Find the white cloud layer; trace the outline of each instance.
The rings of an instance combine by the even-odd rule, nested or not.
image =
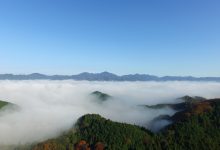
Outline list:
[[[101,82],[79,81],[65,80],[67,81],[43,81],[38,80],[34,81],[0,81],[0,99],[14,103],[21,107],[20,111],[13,112],[9,112],[6,110],[0,112],[0,145],[11,144],[19,144],[36,142],[53,137],[73,126],[74,122],[81,116],[88,113],[97,113],[107,118],[117,121],[130,123],[148,127],[148,123],[154,118],[162,114],[171,114],[175,113],[171,109],[154,110],[137,106],[140,105],[145,104],[149,105],[161,103],[174,103],[176,102],[175,98],[185,96],[183,95],[198,96],[202,96],[208,98],[220,97],[220,83],[214,82]],[[94,103],[89,95],[92,92],[97,90],[106,93],[114,97],[113,99],[102,104]]]

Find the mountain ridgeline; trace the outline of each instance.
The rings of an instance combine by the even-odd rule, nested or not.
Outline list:
[[[12,103],[5,101],[0,100],[0,111],[4,108],[8,106],[13,106],[14,108],[18,107],[18,106]]]
[[[91,93],[91,96],[93,96],[94,100],[97,102],[101,103],[106,101],[112,98],[113,97],[105,93],[103,93],[99,91],[95,91]]]
[[[0,100],[0,109],[10,104],[9,102],[3,101]]]
[[[202,77],[182,76],[168,76],[160,77],[152,75],[144,74],[133,74],[118,76],[118,75],[107,72],[97,73],[91,73],[86,72],[75,75],[47,75],[36,73],[31,74],[27,75],[23,75],[5,74],[0,74],[0,80],[77,80],[100,81],[213,81],[220,82],[220,77]]]
[[[177,101],[181,101],[178,103],[171,104],[167,103],[165,104],[149,105],[145,105],[145,107],[152,109],[161,109],[167,107],[168,107],[174,110],[179,111],[184,110],[188,108],[193,106],[193,105],[206,100],[205,98],[196,96],[195,97],[191,97],[187,95],[183,97],[177,99]]]
[[[185,149],[192,150],[199,150],[203,149],[218,150],[220,147],[220,99],[212,99],[208,100],[200,97],[194,97],[186,96],[181,98],[182,102],[177,104],[163,104],[152,106],[145,106],[152,109],[158,109],[162,107],[170,107],[173,109],[178,110],[174,115],[167,118],[173,121],[173,123],[167,126],[157,133],[154,133],[149,130],[139,126],[115,122],[104,118],[97,114],[88,114],[80,117],[72,129],[57,138],[51,139],[32,146],[31,150],[168,150],[172,149],[185,150]],[[105,94],[97,91],[92,94],[102,95]]]

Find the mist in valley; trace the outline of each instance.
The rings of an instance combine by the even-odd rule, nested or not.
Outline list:
[[[213,98],[220,97],[220,83],[214,82],[132,82],[99,82],[64,80],[66,81],[33,80],[29,81],[4,81],[0,81],[0,99],[18,105],[19,109],[13,110],[10,106],[5,108],[0,111],[0,145],[20,144],[24,144],[42,141],[51,138],[55,137],[74,126],[74,124],[80,116],[90,113],[98,114],[110,120],[143,126],[147,128],[151,128],[150,123],[154,118],[164,114],[171,115],[175,113],[175,111],[169,108],[157,109],[150,109],[141,105],[153,105],[161,103],[176,103],[181,100],[175,99],[186,95],[195,96],[201,96],[207,98]],[[99,103],[89,94],[95,91],[100,91],[113,97],[105,102]],[[167,123],[160,122],[157,127],[160,127],[167,124]]]

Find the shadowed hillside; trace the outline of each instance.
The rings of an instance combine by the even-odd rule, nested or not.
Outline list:
[[[8,102],[2,101],[0,99],[0,109],[9,104]]]
[[[12,103],[5,101],[0,100],[0,109],[5,108],[3,107],[9,106],[18,107],[18,106]]]

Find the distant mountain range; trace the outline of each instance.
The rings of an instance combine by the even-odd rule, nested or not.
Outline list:
[[[124,75],[120,76],[112,73],[107,72],[97,73],[91,73],[86,72],[75,75],[48,75],[36,73],[34,73],[26,75],[3,74],[0,74],[0,80],[79,80],[98,81],[215,81],[220,82],[220,77],[202,77],[182,76],[166,76],[160,77],[152,75],[144,74],[134,74]]]

